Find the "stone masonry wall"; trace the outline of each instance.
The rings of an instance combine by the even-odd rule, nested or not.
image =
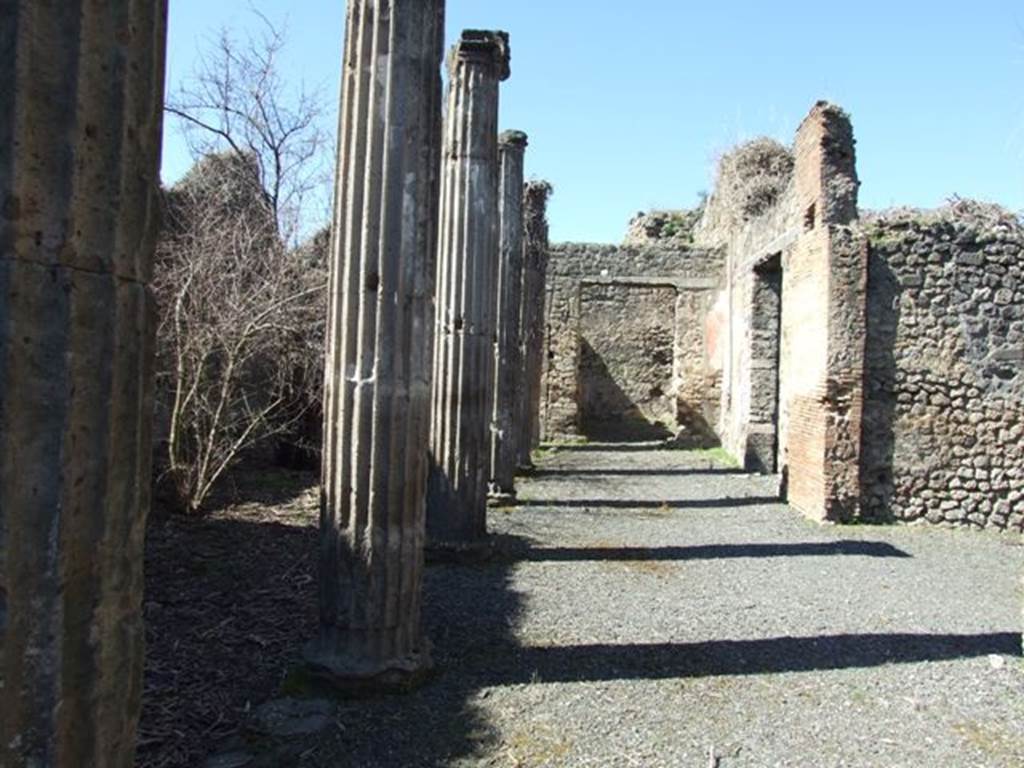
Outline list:
[[[866,249],[851,225],[856,219],[857,180],[852,129],[844,111],[823,101],[815,106],[799,128],[788,163],[784,148],[764,140],[749,143],[722,162],[719,183],[694,234],[697,245],[723,247],[727,254],[727,281],[716,306],[726,306],[723,334],[723,392],[719,430],[724,447],[752,470],[764,470],[776,464],[788,480],[788,501],[810,517],[844,521],[858,516],[859,488],[857,474],[860,427]],[[764,306],[765,281],[776,264],[781,268],[781,336],[777,351],[762,344],[766,325],[780,321],[754,309]],[[765,394],[775,390],[779,399],[774,410],[765,401]]]
[[[664,425],[671,432],[680,427],[688,436],[715,421],[719,398],[717,367],[710,359],[702,330],[705,316],[710,312],[721,278],[722,256],[714,250],[566,243],[551,247],[548,278],[546,356],[542,410],[544,439],[549,441],[581,436],[580,394],[599,392],[605,401],[617,381],[621,390],[620,412],[628,413],[627,401],[637,408],[633,415],[641,417],[653,428],[675,410],[674,423]],[[597,388],[592,381],[580,382],[581,352],[585,352],[582,369],[589,377],[595,370],[594,351],[615,369]],[[584,348],[584,323],[600,322],[605,332],[593,335],[600,349]],[[656,330],[671,315],[673,330],[667,346]],[[617,317],[615,334],[599,317]],[[651,371],[640,378],[629,372],[650,369],[652,355],[657,358]],[[642,342],[645,333],[650,336],[649,343]]]
[[[579,429],[588,438],[602,440],[631,439],[663,439],[675,433],[676,407],[673,396],[676,310],[676,288],[671,285],[634,285],[617,282],[581,283],[580,290],[580,356],[578,370]]]
[[[965,203],[930,213],[905,211],[872,218],[865,226],[870,241],[864,417],[861,472],[862,506],[867,517],[1024,530],[1024,374],[1024,228],[1016,219],[991,208]]]

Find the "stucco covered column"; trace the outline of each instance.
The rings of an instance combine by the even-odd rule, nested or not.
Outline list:
[[[503,32],[465,31],[450,53],[448,62],[450,79],[443,151],[431,449],[433,462],[428,494],[428,532],[432,548],[463,550],[478,547],[486,538],[486,509],[490,464],[491,424],[494,380],[495,302],[499,252],[498,161],[497,132],[500,82],[509,76],[508,36]]]
[[[440,68],[443,49],[444,0],[350,0],[348,6],[330,274],[325,404],[325,434],[320,561],[320,633],[306,652],[313,671],[344,689],[404,686],[418,679],[430,662],[421,629],[425,497],[430,406],[431,326],[440,154]]]
[[[518,131],[506,131],[499,138],[500,168],[499,204],[500,216],[500,258],[496,300],[497,340],[495,347],[495,381],[491,468],[491,497],[498,502],[514,498],[517,463],[517,439],[520,433],[515,424],[516,406],[520,399],[524,381],[521,340],[522,288],[524,258],[523,235],[523,195],[524,165],[527,135]]]
[[[149,286],[158,220],[158,172],[161,144],[166,16],[165,0],[9,0],[0,6],[0,657],[0,763],[4,766],[132,766],[142,690],[143,644],[143,538],[150,500],[154,306]]]
[[[516,423],[520,432],[516,440],[519,469],[528,470],[532,467],[531,453],[540,443],[541,428],[540,417],[545,347],[545,308],[549,251],[547,204],[552,191],[551,185],[543,181],[526,183],[524,191],[524,239],[525,255],[523,279],[522,310],[523,385],[518,404]]]

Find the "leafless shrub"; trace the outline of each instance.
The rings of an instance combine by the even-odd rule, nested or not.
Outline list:
[[[285,33],[257,12],[263,33],[238,40],[222,28],[211,46],[200,53],[193,73],[168,98],[166,111],[179,119],[180,126],[195,159],[229,151],[255,160],[249,168],[275,217],[284,242],[295,243],[302,236],[305,212],[312,209],[319,215],[325,212],[329,165],[327,161],[328,133],[323,129],[324,101],[321,93],[282,80],[278,63],[285,44]]]
[[[722,156],[718,166],[714,191],[708,199],[702,219],[696,230],[701,239],[715,241],[723,239],[727,233],[768,212],[780,201],[791,183],[795,160],[791,150],[773,139],[760,138],[739,145]]]
[[[715,194],[721,201],[737,212],[742,221],[748,221],[764,213],[776,203],[788,185],[795,165],[793,154],[788,148],[773,139],[759,138],[740,145],[722,157],[719,168]]]
[[[330,227],[324,227],[289,254],[295,288],[309,297],[305,303],[317,311],[308,311],[304,333],[297,342],[302,348],[295,351],[292,400],[295,411],[301,414],[278,439],[278,461],[284,465],[296,468],[319,467],[322,448],[322,412],[326,333],[326,316]]]
[[[269,450],[275,440],[315,442],[323,368],[323,327],[325,315],[326,270],[311,269],[302,249],[291,247],[326,214],[328,134],[322,129],[323,101],[320,94],[284,81],[279,65],[286,35],[257,12],[262,27],[257,34],[238,40],[224,29],[199,56],[194,72],[172,93],[166,109],[177,121],[197,163],[187,176],[166,194],[165,230],[160,243],[154,285],[160,307],[158,343],[158,401],[162,415],[158,459],[163,488],[181,510],[200,511],[214,485],[234,463],[262,447]]]
[[[302,378],[317,371],[315,360],[323,353],[308,342],[309,326],[322,322],[324,285],[306,285],[299,266],[282,244],[272,206],[253,175],[254,158],[232,153],[205,158],[165,196],[165,232],[159,244],[154,288],[161,310],[158,332],[158,397],[164,422],[162,478],[182,511],[199,512],[217,480],[237,459],[261,441],[288,430],[308,406],[294,394],[311,386]]]

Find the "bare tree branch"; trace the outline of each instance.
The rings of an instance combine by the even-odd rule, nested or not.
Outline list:
[[[252,167],[274,213],[283,241],[293,246],[316,226],[303,217],[309,210],[319,215],[329,188],[329,134],[323,127],[325,103],[321,90],[308,91],[301,83],[296,89],[286,85],[280,76],[279,59],[285,47],[285,33],[255,8],[249,10],[261,22],[262,34],[251,34],[240,42],[223,28],[208,48],[201,52],[193,72],[170,96],[165,110],[176,119],[196,162],[207,155],[230,150],[256,159]]]
[[[225,471],[260,443],[288,432],[316,406],[322,373],[322,333],[326,284],[281,242],[271,206],[261,187],[254,184],[253,158],[233,153],[205,158],[166,197],[166,229],[160,242],[154,288],[163,311],[158,330],[158,392],[166,426],[162,477],[184,511],[200,512],[212,488]]]

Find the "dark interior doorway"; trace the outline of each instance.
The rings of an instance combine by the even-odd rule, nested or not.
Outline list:
[[[780,254],[775,254],[757,265],[754,270],[751,324],[751,384],[749,434],[744,464],[748,471],[771,474],[778,471],[778,439],[780,372],[779,368],[781,343],[783,274]]]

